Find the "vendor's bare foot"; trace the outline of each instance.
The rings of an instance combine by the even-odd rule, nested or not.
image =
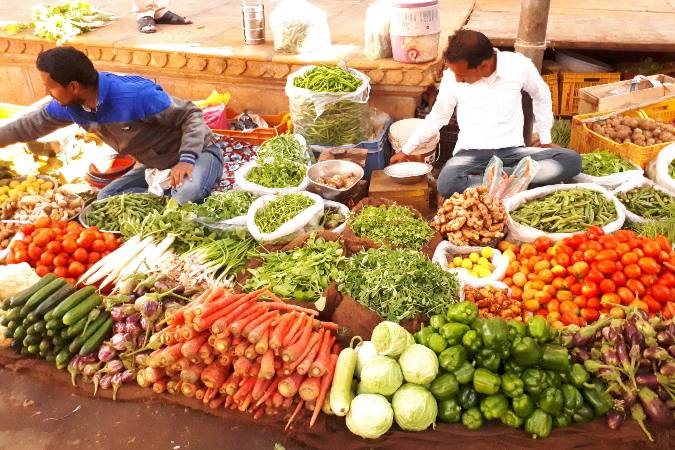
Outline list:
[[[192,24],[193,22],[189,19],[185,17],[176,14],[170,11],[168,11],[159,18],[154,21],[158,24],[175,25],[183,25]]]

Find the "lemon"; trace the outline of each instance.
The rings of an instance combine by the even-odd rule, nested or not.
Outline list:
[[[36,184],[43,184],[47,181],[46,180],[41,178],[37,178],[35,181]]]
[[[482,278],[487,277],[491,275],[491,271],[488,268],[484,267],[478,267],[477,271],[478,275],[478,277]]]
[[[476,263],[479,260],[480,256],[477,252],[472,252],[471,254],[470,252],[469,258],[472,262]]]
[[[9,187],[7,186],[0,186],[0,194],[4,194],[8,192],[9,191]]]
[[[9,200],[9,198],[8,196],[4,194],[0,194],[0,203],[2,203],[7,202],[5,201]]]
[[[51,182],[45,182],[43,185],[46,190],[52,189],[53,185],[53,183]]]
[[[455,266],[460,267],[462,263],[462,258],[458,256],[457,256],[453,258],[452,262],[454,265]]]
[[[468,259],[464,259],[463,261],[462,259],[461,267],[467,269],[472,269],[473,265],[472,261]]]
[[[35,181],[36,179],[37,181],[37,177],[34,175],[29,175],[28,177],[27,175],[26,181],[31,182]]]
[[[492,258],[494,254],[494,252],[493,248],[489,247],[485,247],[481,249],[481,255],[486,258]]]
[[[478,262],[477,264],[482,267],[484,267],[490,269],[492,268],[492,265],[490,261],[484,257],[481,257]]]
[[[9,185],[10,188],[14,188],[20,185],[19,181],[15,180],[14,180],[10,182]]]

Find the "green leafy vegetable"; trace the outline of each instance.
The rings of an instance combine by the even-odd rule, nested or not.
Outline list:
[[[631,226],[636,232],[638,234],[645,237],[654,238],[659,235],[662,235],[668,238],[671,242],[675,242],[675,204],[672,203],[668,209],[664,218],[660,220],[654,220],[642,223],[636,223]]]
[[[262,233],[270,233],[276,230],[282,225],[295,217],[303,211],[313,205],[314,201],[306,195],[300,194],[288,194],[277,198],[261,208],[256,213],[255,218],[255,222]]]
[[[294,187],[300,185],[306,174],[306,167],[293,161],[289,161],[278,158],[272,158],[271,160],[259,161],[246,175],[246,179],[251,182],[269,188],[279,188]]]
[[[387,241],[398,247],[419,250],[433,237],[434,231],[425,221],[415,216],[412,210],[406,207],[396,205],[388,206],[367,206],[357,214],[350,225],[351,229],[357,236],[370,239],[377,243],[382,244]]]
[[[257,244],[253,239],[236,239],[229,237],[202,244],[187,253],[190,256],[195,256],[200,259],[209,270],[213,273],[213,277],[216,282],[220,282],[233,275],[235,275],[243,269],[247,261],[252,255]]]
[[[671,178],[675,179],[675,159],[673,159],[669,165],[669,167],[668,171]]]
[[[272,158],[287,160],[306,165],[312,161],[303,145],[292,135],[287,133],[272,138],[262,143],[257,152],[258,157],[264,160],[271,157]]]
[[[636,167],[619,156],[607,151],[600,151],[596,152],[581,154],[582,164],[582,173],[593,176],[605,176],[631,170],[636,170]]]
[[[192,211],[200,217],[216,221],[223,221],[245,215],[253,201],[254,197],[251,193],[242,191],[227,191],[225,192],[218,192],[212,193],[202,204],[192,204],[184,205],[183,208],[188,211]]]

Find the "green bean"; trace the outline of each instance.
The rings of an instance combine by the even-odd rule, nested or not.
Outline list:
[[[655,220],[664,220],[669,217],[669,212],[675,205],[675,197],[669,195],[651,186],[644,186],[625,192],[620,192],[617,196],[624,206],[631,212],[643,218]]]
[[[593,176],[605,176],[630,170],[636,170],[636,167],[619,156],[606,151],[599,151],[597,152],[581,154],[582,164],[582,173]]]
[[[255,222],[262,233],[270,233],[276,230],[282,225],[295,217],[303,211],[313,205],[315,201],[303,194],[288,194],[277,198],[259,209],[255,215]]]
[[[160,211],[165,208],[166,198],[148,194],[132,194],[123,194],[110,197],[92,204],[91,210],[86,216],[85,220],[88,226],[95,226],[102,230],[115,231],[120,231],[123,222],[130,220],[141,220],[148,214],[154,211]]]
[[[669,167],[669,174],[671,178],[675,179],[675,159],[674,159],[670,162]]]

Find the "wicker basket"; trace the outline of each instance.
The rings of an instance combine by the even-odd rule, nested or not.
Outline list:
[[[541,75],[542,78],[546,83],[548,85],[551,92],[552,102],[552,109],[554,116],[560,115],[560,109],[559,98],[560,94],[559,92],[558,73],[557,73],[545,74]]]
[[[574,115],[578,112],[579,102],[579,89],[586,87],[600,85],[620,81],[621,73],[576,73],[564,72],[560,74],[561,76],[561,83],[562,85],[560,103],[560,116],[570,116]]]

